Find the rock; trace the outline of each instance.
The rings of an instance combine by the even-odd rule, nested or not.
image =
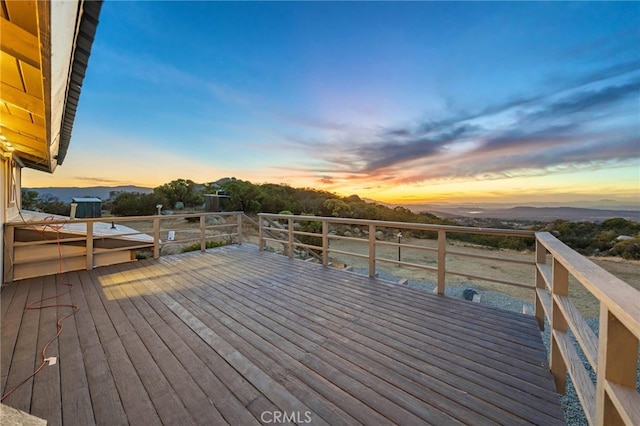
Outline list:
[[[346,237],[351,237],[353,236],[352,232],[348,231],[345,231],[343,235]]]
[[[383,231],[376,231],[375,236],[376,239],[378,240],[382,240],[384,239],[384,235]]]
[[[472,301],[477,293],[476,291],[470,288],[468,288],[463,291],[463,298],[467,300]]]

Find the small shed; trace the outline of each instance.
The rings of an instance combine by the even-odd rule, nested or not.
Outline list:
[[[229,200],[230,200],[230,196],[225,193],[225,192],[220,190],[215,193],[217,194],[205,194],[205,210],[208,212],[218,212],[225,211]]]
[[[71,217],[74,218],[97,218],[101,217],[101,201],[99,198],[89,197],[83,197],[81,198],[72,198]],[[73,204],[76,203],[75,214],[74,216],[74,209]]]

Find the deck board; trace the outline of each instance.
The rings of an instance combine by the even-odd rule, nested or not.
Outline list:
[[[66,274],[65,279],[76,286],[72,292],[59,298],[57,303],[78,305],[79,311],[64,323],[65,331],[46,356],[58,356],[59,365],[46,368],[3,402],[8,405],[42,416],[52,424],[260,424],[262,413],[277,411],[312,415],[312,424],[564,424],[564,418],[552,380],[535,318],[429,293],[420,290],[272,254],[246,246],[233,246]],[[41,345],[56,333],[55,319],[63,317],[70,308],[24,311],[25,304],[65,289],[54,276],[20,281],[2,289],[2,393],[25,378],[40,362]]]

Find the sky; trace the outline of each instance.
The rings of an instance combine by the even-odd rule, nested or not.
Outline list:
[[[259,183],[281,183],[395,203],[566,202],[607,199],[640,205],[640,2],[228,2],[106,1],[103,5],[67,157],[52,175],[25,169],[23,176],[24,187],[141,185],[151,188],[181,177],[205,184],[227,176]]]

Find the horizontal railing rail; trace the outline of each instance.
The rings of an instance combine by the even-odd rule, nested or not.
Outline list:
[[[259,248],[263,248],[266,242],[274,242],[286,245],[286,253],[293,258],[295,249],[299,247],[308,250],[315,250],[321,253],[323,265],[329,264],[329,254],[346,255],[368,260],[368,272],[371,277],[375,276],[377,262],[426,270],[437,274],[437,292],[442,295],[445,290],[445,280],[447,275],[458,275],[473,279],[510,285],[535,291],[535,285],[460,272],[446,269],[446,256],[465,256],[497,261],[514,262],[531,266],[533,272],[534,260],[524,261],[470,253],[447,248],[447,233],[466,234],[473,234],[508,237],[535,238],[535,232],[527,230],[481,228],[415,223],[329,217],[301,216],[260,213],[259,218]],[[431,231],[437,234],[437,248],[376,239],[376,233],[382,229],[393,229],[399,232],[412,232]],[[396,247],[400,250],[411,249],[437,253],[437,266],[432,266],[408,262],[401,259],[393,259],[377,255],[376,247]],[[330,225],[348,225],[357,226],[366,230],[365,237],[361,238],[334,234],[330,230]],[[339,240],[357,243],[365,247],[364,253],[342,251],[330,247],[330,240]],[[316,222],[321,224],[316,232],[298,230],[300,223]],[[297,236],[316,237],[320,244],[309,244],[297,242]],[[283,238],[273,237],[274,234],[282,234]],[[273,226],[271,220],[276,221],[279,226]],[[267,230],[273,236],[266,236]]]
[[[205,250],[208,241],[235,240],[242,244],[243,220],[246,216],[241,212],[197,212],[168,215],[61,219],[53,217],[43,220],[10,222],[5,224],[4,241],[4,283],[29,276],[45,275],[62,271],[88,269],[107,264],[135,260],[134,255],[140,251],[147,251],[152,258],[159,258],[164,248],[174,247],[178,250],[182,249],[188,244],[199,244],[201,250]],[[224,218],[225,223],[221,223],[217,218],[215,223],[208,223],[208,217]],[[187,224],[172,230],[178,224]],[[167,229],[163,228],[163,224],[168,224]]]
[[[370,277],[375,276],[377,263],[381,262],[425,270],[437,274],[437,293],[444,294],[447,275],[460,275],[470,278],[534,290],[536,318],[542,331],[546,320],[550,326],[550,367],[559,393],[564,393],[568,374],[571,378],[589,424],[640,424],[640,395],[638,391],[638,344],[640,333],[640,292],[576,252],[547,232],[449,226],[327,217],[260,214],[259,226],[259,246],[262,250],[269,241],[286,245],[286,255],[293,258],[296,247],[320,251],[323,264],[328,265],[330,254],[345,255],[368,260]],[[536,250],[532,260],[521,260],[468,252],[450,248],[447,244],[447,235],[452,233],[535,238]],[[453,255],[502,262],[533,265],[534,285],[455,271],[446,268],[446,258]],[[569,279],[570,275],[600,303],[599,335],[594,332],[569,297]],[[434,231],[438,245],[431,247],[376,239],[376,232],[381,229],[394,229],[398,231]],[[375,252],[378,247],[408,248],[436,253],[437,262],[435,266],[381,257]],[[368,230],[363,237],[357,237],[333,234],[331,227],[353,225]],[[358,252],[330,248],[331,240],[357,243],[365,248]],[[579,355],[578,348],[584,353],[588,363],[596,374],[595,383],[591,378]],[[316,237],[317,244],[296,243],[296,236]],[[316,231],[312,232],[299,230],[302,223],[317,222]],[[570,336],[569,330],[574,334],[576,343]],[[265,236],[268,230],[272,236]]]

